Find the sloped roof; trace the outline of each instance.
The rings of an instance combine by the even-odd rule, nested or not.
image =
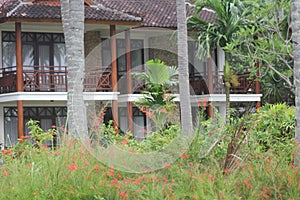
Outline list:
[[[114,9],[118,9],[123,12],[137,14],[143,17],[142,25],[149,27],[164,27],[175,28],[177,27],[177,23],[176,0],[94,0],[95,4],[99,3],[103,5]],[[214,13],[208,10],[202,10],[198,16],[205,20],[209,20],[215,17]],[[186,8],[187,16],[191,16],[194,12],[194,9],[188,4]]]
[[[142,26],[149,27],[157,27],[176,28],[177,24],[176,9],[176,0],[85,0],[86,4],[85,9],[85,16],[87,20],[110,21],[140,22]],[[23,19],[29,18],[30,19],[61,19],[60,0],[0,0],[0,14],[2,18]],[[215,17],[214,13],[208,10],[202,10],[199,16],[205,20],[209,20]],[[187,16],[192,15],[194,11],[191,6],[187,5]],[[93,2],[95,5],[90,6]]]
[[[60,19],[61,15],[60,0],[34,0],[27,2],[20,0],[9,0],[2,5],[1,14],[2,12],[2,18],[10,18],[15,19],[13,18],[24,19]],[[85,17],[86,19],[102,21],[116,21],[135,22],[139,22],[143,19],[136,15],[130,15],[110,8],[106,8],[102,6],[85,6]]]

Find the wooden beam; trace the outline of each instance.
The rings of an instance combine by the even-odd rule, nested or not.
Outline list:
[[[21,23],[15,23],[16,41],[16,56],[17,74],[17,90],[18,92],[22,92],[23,90],[23,74],[22,57],[22,46],[21,29]]]
[[[208,86],[209,94],[213,94],[213,73],[212,66],[213,68],[212,61],[212,56],[210,56],[208,60]],[[214,114],[212,102],[208,102],[208,116],[209,118],[213,118],[214,116]]]
[[[21,28],[21,23],[15,23],[16,43],[16,63],[17,67],[16,71],[17,75],[17,91],[19,92],[23,92],[23,75],[22,56],[22,47]],[[18,100],[17,102],[17,106],[18,126],[18,138],[21,138],[23,135],[24,137],[24,123],[23,106],[23,102],[22,100]]]
[[[131,68],[132,70],[131,61],[131,49],[130,34],[130,30],[126,30],[125,33],[125,52],[126,62],[127,80],[127,92],[128,94],[132,94],[132,83]],[[134,134],[133,123],[133,113],[132,102],[127,102],[127,106],[128,122],[128,130],[132,133]]]
[[[93,1],[91,0],[84,0],[84,3],[88,5],[88,6],[95,5]]]
[[[85,24],[95,24],[112,25],[124,25],[135,26],[139,26],[141,25],[141,21],[131,21],[133,22],[127,21],[118,21],[102,20],[98,20],[86,19],[85,22]],[[5,18],[5,21],[8,22],[21,22],[19,23],[26,22],[37,22],[54,23],[61,23],[61,19],[59,18],[51,19],[47,18],[43,19],[29,18]]]
[[[255,83],[255,92],[256,94],[260,94],[261,93],[260,88],[260,82],[258,79]],[[256,72],[256,78],[259,78],[260,76],[259,66],[259,62],[257,61],[255,62]],[[259,109],[261,107],[261,103],[262,102],[258,101],[256,103],[256,109]]]
[[[116,33],[116,26],[114,25],[110,25],[110,36],[111,54],[111,59],[112,77],[112,90],[113,92],[117,92],[118,91],[117,78],[117,58]],[[117,100],[113,100],[112,103],[112,112],[114,123],[115,130],[117,131],[118,127],[118,104]]]
[[[24,136],[24,121],[23,106],[23,102],[22,100],[18,100],[17,103],[17,109],[18,125],[18,138],[22,138],[20,137]]]

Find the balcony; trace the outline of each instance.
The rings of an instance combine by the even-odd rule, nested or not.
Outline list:
[[[241,83],[237,86],[233,87],[231,87],[230,92],[232,94],[254,94],[255,92],[255,86],[256,84],[255,77],[250,78],[250,73],[245,73],[241,74],[237,74],[239,83]],[[193,90],[190,92],[193,94],[200,95],[205,94],[209,94],[208,85],[208,76],[203,74],[197,73],[199,74],[190,74],[190,84]],[[223,75],[213,75],[213,94],[225,94],[225,86],[223,80]]]
[[[23,66],[23,92],[67,92],[68,88],[67,77],[67,67],[63,66]],[[88,70],[85,75],[84,84],[84,91],[112,91],[111,76],[111,67],[94,67],[94,70]],[[16,67],[7,68],[1,69],[0,74],[0,94],[13,92],[17,92],[17,86]]]
[[[67,77],[67,67],[63,66],[23,66],[23,92],[67,92],[68,88]],[[111,67],[105,67],[85,67],[89,70],[86,71],[84,82],[84,91],[89,92],[112,92],[112,82],[111,78],[112,76]],[[9,68],[4,68],[0,70],[0,94],[15,92],[17,92],[16,67],[11,67]],[[255,93],[255,78],[249,78],[249,73],[247,73],[238,75],[240,85],[231,88],[231,94],[244,94]],[[208,78],[203,74],[197,73],[199,74],[190,74],[190,84],[192,89],[191,94],[201,95],[209,93],[208,88]],[[213,94],[224,94],[225,90],[222,75],[213,75]],[[132,90],[134,93],[138,93],[145,88],[144,81],[140,81],[133,78],[132,81]],[[127,84],[126,79],[122,80],[119,80],[119,89],[123,93],[127,93]]]

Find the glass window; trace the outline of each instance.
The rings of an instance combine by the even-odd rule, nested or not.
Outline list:
[[[111,57],[110,44],[110,40],[108,39],[102,39],[101,45],[102,53],[102,65],[105,66],[111,66]]]
[[[46,130],[50,129],[52,125],[55,125],[60,128],[60,127],[64,127],[66,121],[67,115],[67,108],[65,107],[24,107],[24,125],[25,125],[24,132],[26,136],[29,132],[28,128],[26,124],[30,119],[38,120],[40,123],[42,130]],[[4,110],[4,122],[5,126],[4,127],[5,145],[8,146],[15,144],[17,142],[18,136],[17,131],[18,133],[17,126],[18,122],[17,115],[17,108],[15,107],[5,107]]]
[[[22,47],[22,53],[23,65],[28,66],[33,66],[34,64],[34,49],[33,45],[24,44]]]
[[[47,45],[40,45],[38,51],[39,49],[39,66],[50,66],[50,47]]]
[[[12,67],[12,66],[16,66],[16,55],[15,42],[3,42],[2,45],[2,60],[3,68]]]
[[[66,52],[65,45],[62,43],[55,43],[54,46],[54,66],[65,66],[67,65],[66,56]]]
[[[28,33],[22,32],[22,53],[23,65],[26,66],[40,65],[41,66],[66,66],[66,55],[63,34],[57,33]],[[2,64],[3,68],[12,67],[16,66],[16,47],[15,49],[16,44],[15,40],[16,40],[14,32],[2,32]]]
[[[142,65],[144,64],[144,60],[143,56],[144,56],[143,44],[143,40],[139,40],[135,39],[131,41],[131,62],[132,68],[137,67],[140,69],[143,69]],[[118,78],[122,77],[126,72],[126,68],[125,45],[125,40],[123,39],[117,39],[117,60],[118,74]],[[110,66],[111,64],[111,55],[110,40],[108,39],[102,39],[102,65],[105,66]]]

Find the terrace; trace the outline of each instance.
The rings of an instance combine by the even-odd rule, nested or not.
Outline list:
[[[23,92],[67,92],[68,86],[67,76],[68,72],[66,66],[23,66]],[[100,67],[86,68],[90,69],[86,71],[84,82],[84,91],[89,92],[112,92],[112,72],[111,67],[98,66]],[[17,85],[16,67],[10,67],[8,68],[4,68],[0,70],[0,94],[16,92]],[[249,78],[249,73],[238,74],[240,85],[231,88],[231,94],[247,94],[255,93],[255,82],[254,78]],[[209,79],[203,74],[190,74],[190,84],[193,90],[192,93],[199,95],[209,93],[207,85]],[[223,80],[221,75],[213,75],[213,94],[224,94],[224,87]],[[138,93],[143,86],[142,82],[133,79],[133,91]]]

